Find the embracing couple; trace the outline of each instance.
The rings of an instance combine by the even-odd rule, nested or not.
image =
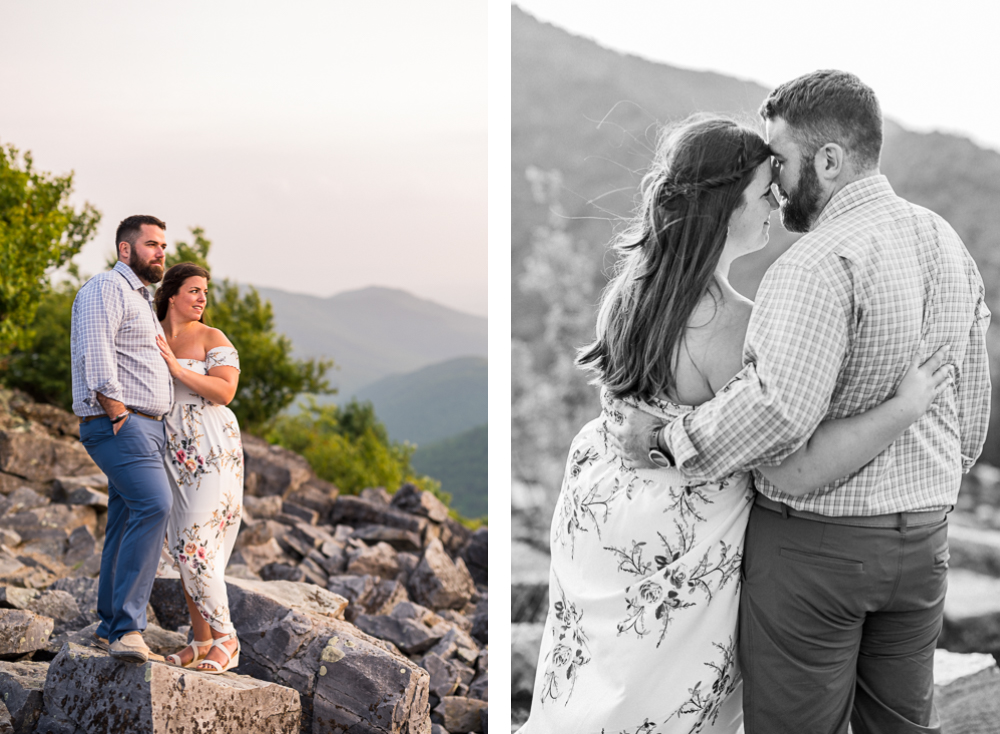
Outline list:
[[[990,316],[979,271],[956,233],[940,216],[900,199],[879,171],[883,121],[876,95],[854,75],[820,70],[777,87],[760,107],[768,140],[729,119],[695,116],[666,131],[643,184],[640,214],[618,241],[619,269],[602,297],[595,342],[582,350],[577,361],[597,374],[604,411],[574,438],[552,527],[549,607],[527,732],[685,733],[716,732],[846,734],[941,732],[933,701],[933,655],[942,622],[948,563],[947,513],[955,503],[961,479],[983,449],[991,389],[985,339]],[[769,268],[753,304],[733,290],[726,277],[732,260],[767,245],[769,214],[779,203],[785,228],[806,234]]]
[[[239,528],[243,491],[243,452],[237,420],[227,405],[237,392],[239,357],[224,333],[203,323],[210,275],[194,263],[178,263],[164,273],[165,222],[151,216],[131,216],[121,222],[116,233],[117,262],[113,270],[95,276],[79,290],[72,309],[72,360],[73,410],[80,419],[81,442],[108,479],[108,516],[99,579],[97,643],[116,658],[137,663],[163,659],[149,651],[140,633],[146,628],[146,609],[166,538],[169,556],[180,571],[195,641],[165,661],[210,673],[221,673],[239,664],[239,644],[230,616],[224,574]],[[163,281],[153,297],[146,286]]]

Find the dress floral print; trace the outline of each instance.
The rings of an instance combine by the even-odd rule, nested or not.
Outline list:
[[[190,390],[179,381],[174,380],[175,403],[165,420],[168,439],[167,464],[174,492],[174,501],[167,532],[167,549],[175,567],[179,569],[185,587],[203,617],[215,631],[225,633],[233,632],[225,586],[224,573],[234,546],[242,513],[243,479],[243,453],[238,424],[232,411],[226,406],[215,404]],[[205,361],[179,359],[182,366],[202,374],[217,366],[239,367],[238,353],[228,346],[209,350]]]
[[[686,734],[741,731],[741,684],[735,653],[743,538],[754,494],[748,474],[737,474],[715,483],[694,483],[674,469],[632,469],[625,466],[609,444],[606,422],[619,420],[610,401],[602,394],[603,415],[585,426],[572,443],[552,525],[549,609],[543,635],[530,718],[521,731],[532,734],[544,732],[589,732],[605,734]],[[654,399],[632,405],[668,422],[692,408]]]

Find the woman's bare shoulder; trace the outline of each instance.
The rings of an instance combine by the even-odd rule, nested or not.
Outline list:
[[[205,349],[206,353],[210,350],[219,347],[234,347],[231,342],[221,330],[205,325],[204,324],[201,335],[202,345]]]

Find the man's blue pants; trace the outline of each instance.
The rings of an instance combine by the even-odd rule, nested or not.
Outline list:
[[[144,631],[147,625],[146,609],[160,556],[172,503],[172,495],[164,464],[165,428],[162,422],[131,414],[115,435],[109,419],[100,418],[80,425],[81,442],[100,469],[107,475],[109,504],[98,591],[98,613],[100,621],[96,634],[112,642],[131,631]]]

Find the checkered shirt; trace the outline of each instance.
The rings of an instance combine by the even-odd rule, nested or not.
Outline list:
[[[75,299],[72,311],[71,344],[73,399],[73,410],[80,417],[105,414],[96,397],[98,392],[133,409],[156,416],[168,413],[173,403],[173,381],[156,345],[155,336],[164,333],[155,315],[150,292],[127,265],[119,261],[112,270],[95,276],[82,286]]]
[[[941,217],[896,196],[884,175],[850,183],[830,200],[813,228],[773,264],[761,284],[746,338],[743,369],[715,398],[669,426],[665,438],[683,472],[706,481],[759,465],[775,464],[798,448],[823,420],[851,416],[874,407],[892,396],[924,338],[928,353],[945,344],[952,345],[948,358],[957,367],[955,384],[936,399],[930,410],[879,456],[858,471],[802,498],[786,494],[757,472],[757,488],[767,496],[795,508],[831,516],[860,516],[942,508],[955,504],[962,471],[968,471],[983,449],[990,408],[990,381],[985,339],[990,316],[979,271],[957,234]]]

